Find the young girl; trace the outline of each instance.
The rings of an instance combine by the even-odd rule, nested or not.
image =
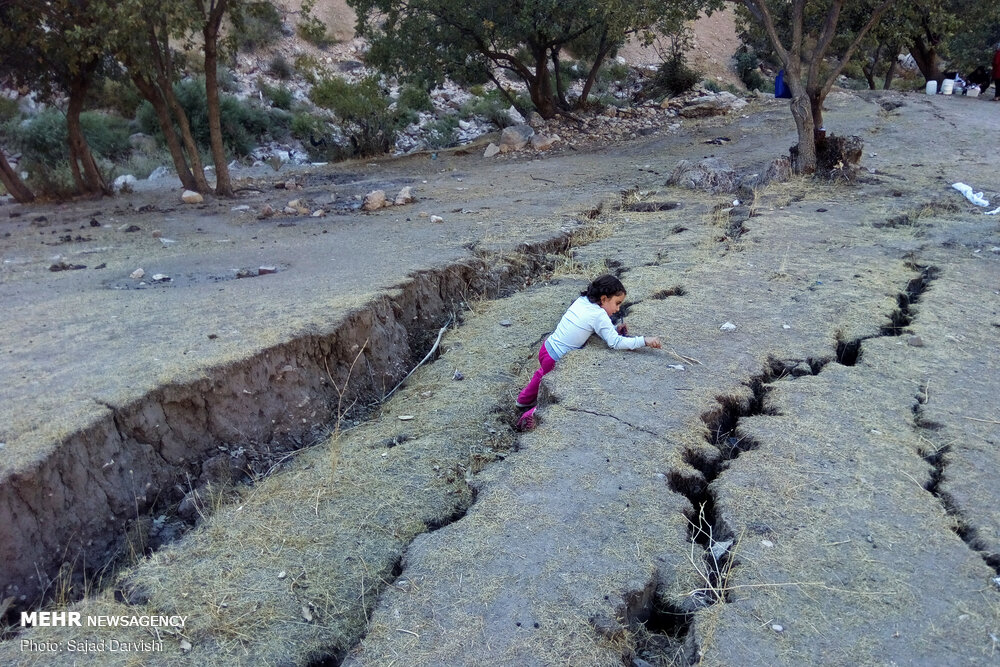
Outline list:
[[[556,362],[571,350],[581,348],[592,333],[597,333],[611,348],[633,350],[641,347],[662,348],[658,338],[628,337],[624,322],[615,327],[611,318],[617,314],[626,296],[626,290],[619,279],[611,275],[603,275],[594,280],[565,313],[553,333],[545,340],[538,353],[540,368],[536,371],[528,384],[517,397],[516,404],[518,408],[530,408],[520,417],[517,426],[520,430],[531,430],[535,425],[534,413],[540,384],[543,376],[553,369]]]

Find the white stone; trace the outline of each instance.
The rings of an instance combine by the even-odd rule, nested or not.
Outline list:
[[[114,181],[113,187],[117,191],[122,191],[123,187],[130,189],[137,183],[136,177],[130,174],[124,174],[117,177]]]
[[[513,123],[517,125],[526,123],[525,119],[515,107],[516,106],[511,105],[511,107],[507,110],[507,114]]]
[[[138,280],[143,278],[145,276],[145,272],[143,268],[138,268],[130,274],[130,278]]]
[[[549,136],[538,134],[536,134],[531,137],[531,142],[532,146],[535,150],[542,151],[548,150],[555,144],[558,139],[556,136]]]
[[[500,146],[497,145],[497,144],[490,142],[486,148],[483,155],[486,158],[490,158],[495,156],[501,152]]]
[[[386,206],[387,202],[386,195],[384,190],[375,190],[368,193],[365,197],[361,208],[366,211],[374,211]]]
[[[721,331],[732,331],[736,329],[736,325],[728,321],[719,327]]]
[[[443,219],[441,216],[435,215],[431,215],[430,218],[430,222],[435,223],[443,223]]]
[[[181,198],[184,203],[193,204],[197,204],[203,202],[203,196],[199,193],[189,190],[185,190],[183,193]]]
[[[417,200],[412,193],[412,189],[409,185],[401,189],[394,199],[394,205],[404,205],[413,203]]]

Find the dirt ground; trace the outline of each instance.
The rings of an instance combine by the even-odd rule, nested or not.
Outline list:
[[[183,206],[174,190],[62,206],[0,207],[4,345],[2,525],[18,538],[3,540],[6,596],[85,584],[58,574],[61,555],[90,538],[94,558],[127,544],[141,556],[113,582],[67,607],[87,615],[183,615],[184,628],[34,628],[0,643],[3,664],[348,664],[352,665],[993,664],[1000,662],[1000,489],[997,480],[1000,238],[997,222],[950,187],[959,180],[998,199],[997,160],[980,139],[997,129],[995,104],[968,98],[834,92],[827,101],[827,131],[864,138],[863,174],[856,184],[796,179],[744,195],[690,191],[664,185],[679,160],[713,158],[749,174],[761,170],[795,140],[787,105],[765,99],[728,118],[683,122],[681,129],[602,148],[484,159],[479,150],[319,168],[294,175],[304,190],[275,190],[288,173],[247,173],[240,200]],[[586,281],[603,271],[618,272],[629,291],[627,320],[632,333],[663,336],[664,351],[612,352],[597,341],[568,356],[546,377],[536,431],[516,434],[512,398],[534,369],[536,348]],[[312,428],[348,414],[340,397],[381,397],[426,351],[452,313],[461,323],[442,334],[437,354],[386,401],[318,437]],[[313,439],[319,444],[220,494],[219,460],[245,470],[268,446]],[[196,489],[197,527],[159,548],[146,542]],[[418,202],[369,215],[351,210],[365,191],[413,186]],[[262,207],[297,197],[330,214],[257,219]],[[172,281],[141,286],[128,276],[139,266]],[[635,202],[678,202],[662,212],[628,210]],[[102,650],[113,641],[155,644],[128,652]],[[237,280],[238,269],[275,266],[275,273]],[[49,271],[59,261],[87,269]]]

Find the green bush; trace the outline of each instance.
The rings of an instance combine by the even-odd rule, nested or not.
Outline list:
[[[461,117],[466,118],[477,116],[482,118],[502,129],[513,124],[508,112],[510,103],[498,89],[494,89],[483,95],[471,99],[462,105],[459,111]],[[527,108],[531,108],[530,100],[525,97],[520,102],[527,101]]]
[[[259,143],[269,138],[279,138],[287,135],[292,115],[278,109],[266,110],[258,106],[241,100],[231,95],[223,94],[220,98],[220,120],[224,144],[227,150],[239,157],[244,157]],[[203,80],[190,80],[175,84],[174,91],[189,120],[193,137],[198,146],[206,150],[210,149],[210,136],[207,113],[207,105]],[[162,142],[162,131],[151,105],[147,102],[141,106],[137,115],[137,122],[142,132],[155,136]]]
[[[278,54],[270,61],[268,69],[271,75],[278,79],[285,80],[291,79],[294,72],[291,64],[285,59],[283,55]]]
[[[232,35],[237,51],[252,51],[277,42],[282,36],[282,17],[278,10],[269,2],[253,2],[245,5],[234,18],[234,29]]]
[[[770,85],[773,90],[773,84],[765,77],[760,73],[760,61],[756,54],[745,47],[741,47],[733,56],[737,74],[748,90],[757,90],[766,91]]]
[[[315,0],[304,0],[302,4],[302,9],[301,18],[297,27],[297,31],[302,38],[320,48],[324,49],[334,42],[330,37],[327,31],[326,25],[319,19],[313,16],[311,12],[315,4]]]
[[[46,165],[30,160],[24,160],[19,167],[28,173],[28,177],[25,182],[35,195],[43,199],[50,199],[62,201],[69,199],[78,193],[69,164],[68,159],[55,165]]]
[[[14,146],[23,152],[26,160],[50,168],[69,161],[68,134],[65,114],[50,108],[23,122],[8,121],[4,132]],[[101,157],[111,160],[122,160],[130,151],[128,121],[116,116],[95,111],[83,112],[80,118],[82,131],[95,157]]]
[[[434,109],[432,100],[428,91],[424,88],[412,85],[404,85],[401,89],[397,101],[397,108],[404,110],[432,112]]]
[[[700,80],[700,74],[688,67],[682,58],[674,57],[663,62],[654,76],[650,89],[651,95],[656,96],[667,94],[678,95],[692,89]]]
[[[113,111],[124,118],[133,118],[144,98],[128,78],[114,79],[106,78],[91,86],[88,92],[86,106],[92,108],[105,109]]]
[[[0,94],[0,124],[5,123],[19,116],[19,105],[17,100],[10,99]]]
[[[396,132],[401,120],[401,115],[391,112],[388,98],[380,88],[376,79],[371,76],[355,84],[336,77],[329,77],[318,82],[309,93],[310,99],[319,106],[331,110],[341,122],[342,129],[350,143],[349,155],[360,156],[376,155],[388,152],[394,144]]]
[[[284,85],[278,86],[271,86],[263,81],[258,81],[258,87],[262,95],[270,102],[273,107],[287,111],[290,110],[293,102],[294,101],[292,91]]]
[[[428,147],[434,149],[447,148],[457,144],[457,140],[456,136],[459,118],[456,114],[447,114],[437,119],[429,124],[425,127],[425,138]]]

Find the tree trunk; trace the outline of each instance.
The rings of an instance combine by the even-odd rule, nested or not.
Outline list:
[[[791,111],[796,125],[798,137],[798,143],[792,155],[793,159],[792,168],[794,173],[801,174],[813,174],[816,169],[816,145],[815,122],[812,116],[812,107],[809,97],[805,94],[795,96],[790,103]]]
[[[888,49],[891,56],[887,72],[886,72],[883,84],[883,90],[890,90],[892,82],[895,76],[896,69],[898,64],[898,57],[899,49],[898,45],[893,45]]]
[[[85,77],[80,76],[73,80],[69,87],[69,102],[67,112],[67,127],[71,161],[75,163],[78,159],[82,170],[84,190],[88,194],[101,195],[111,193],[96,163],[82,130],[80,118],[84,103],[84,99],[89,83]]]
[[[823,117],[823,96],[821,90],[814,90],[807,88],[807,93],[809,98],[811,115],[814,131],[819,131],[824,128]]]
[[[31,190],[25,185],[20,176],[10,165],[2,149],[0,149],[0,181],[15,200],[19,203],[29,203],[35,200],[35,196]]]
[[[939,82],[943,79],[941,68],[941,64],[935,47],[925,42],[923,38],[918,36],[914,38],[910,52],[926,81],[934,80]]]
[[[220,108],[218,81],[218,37],[220,25],[227,6],[226,0],[218,0],[211,9],[203,30],[204,42],[207,110],[213,158],[216,174],[216,195],[230,197],[234,196],[227,164],[221,129]]]
[[[875,73],[881,57],[882,45],[877,45],[869,63],[865,63],[862,67],[862,70],[868,84],[870,90],[876,90]]]
[[[591,68],[583,87],[577,106],[582,107],[586,104],[590,93],[605,59],[612,49],[612,44],[608,43],[607,36],[607,27],[603,32],[597,54]]]
[[[529,93],[538,113],[546,120],[555,116],[556,108],[552,88],[551,76],[548,67],[548,61],[546,48],[535,49],[535,74],[533,79],[529,84]]]
[[[197,190],[198,186],[188,166],[166,102],[157,87],[149,80],[144,78],[137,72],[133,72],[131,78],[136,87],[140,92],[152,105],[156,114],[178,175],[184,188],[191,190]]]
[[[560,68],[559,53],[559,48],[554,46],[551,50],[551,55],[553,66],[553,70],[555,81],[557,97],[561,108],[568,109],[569,105],[565,96]]]

